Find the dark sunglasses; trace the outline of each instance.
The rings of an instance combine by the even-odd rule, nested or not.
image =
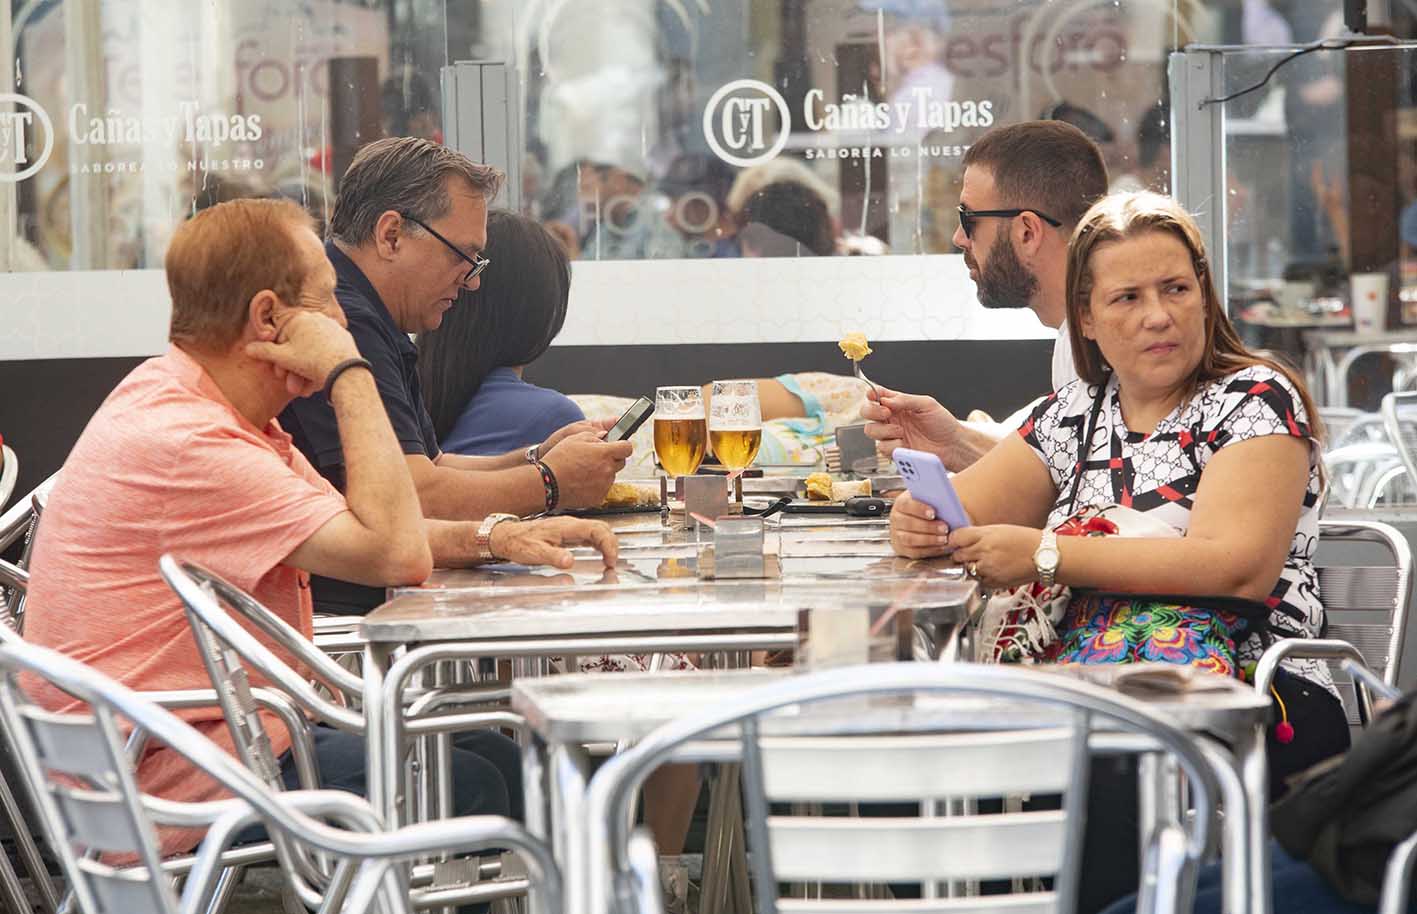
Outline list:
[[[443,236],[426,224],[411,216],[405,215],[402,217],[417,225],[441,242],[460,258],[472,266],[461,280],[462,285],[467,285],[490,265],[490,260],[479,253],[469,256]]]
[[[1060,227],[1063,223],[1036,209],[1031,208],[988,210],[969,210],[962,203],[958,208],[960,223],[966,237],[971,238],[975,220],[982,218],[1012,218],[1027,212],[1031,212],[1053,227]]]

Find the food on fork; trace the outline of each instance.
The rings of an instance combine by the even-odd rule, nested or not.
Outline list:
[[[839,342],[838,346],[846,357],[855,362],[859,362],[873,352],[864,333],[857,332],[847,333]]]

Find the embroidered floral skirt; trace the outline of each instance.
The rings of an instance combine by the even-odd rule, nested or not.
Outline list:
[[[1234,613],[1122,595],[1076,594],[1067,607],[1054,660],[1061,663],[1117,663],[1149,661],[1191,665],[1235,677],[1241,676],[1238,658],[1238,637],[1247,629],[1246,621]]]

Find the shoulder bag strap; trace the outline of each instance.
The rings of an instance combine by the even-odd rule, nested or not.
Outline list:
[[[1085,433],[1078,447],[1078,459],[1075,468],[1067,508],[1067,516],[1072,516],[1076,509],[1076,502],[1082,478],[1089,455],[1090,444],[1098,423],[1108,387],[1108,379],[1104,378],[1095,397],[1090,411]]]

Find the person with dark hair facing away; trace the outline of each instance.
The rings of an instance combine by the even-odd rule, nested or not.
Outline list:
[[[796,181],[776,181],[756,191],[745,203],[739,215],[739,236],[743,255],[760,257],[825,256],[832,254],[835,247],[835,235],[831,215],[826,201],[812,189]]]
[[[474,455],[498,454],[540,442],[565,425],[585,419],[581,409],[560,392],[535,386],[522,378],[523,369],[547,350],[565,322],[570,284],[570,263],[558,239],[537,222],[513,212],[499,210],[489,213],[486,255],[502,269],[490,271],[477,290],[465,291],[439,327],[418,337],[418,367],[437,437],[445,452]]]
[[[1098,145],[1076,126],[1057,120],[1040,120],[999,127],[984,134],[964,155],[959,226],[951,240],[961,251],[983,308],[1030,308],[1042,323],[1058,332],[1052,359],[1052,389],[1059,389],[1075,378],[1066,316],[1065,288],[1068,242],[1074,227],[1092,203],[1108,192],[1108,172]],[[962,422],[932,397],[881,390],[862,411],[867,434],[878,442],[878,450],[888,456],[899,446],[933,452],[953,471],[963,470],[1009,435],[1012,424]]]

